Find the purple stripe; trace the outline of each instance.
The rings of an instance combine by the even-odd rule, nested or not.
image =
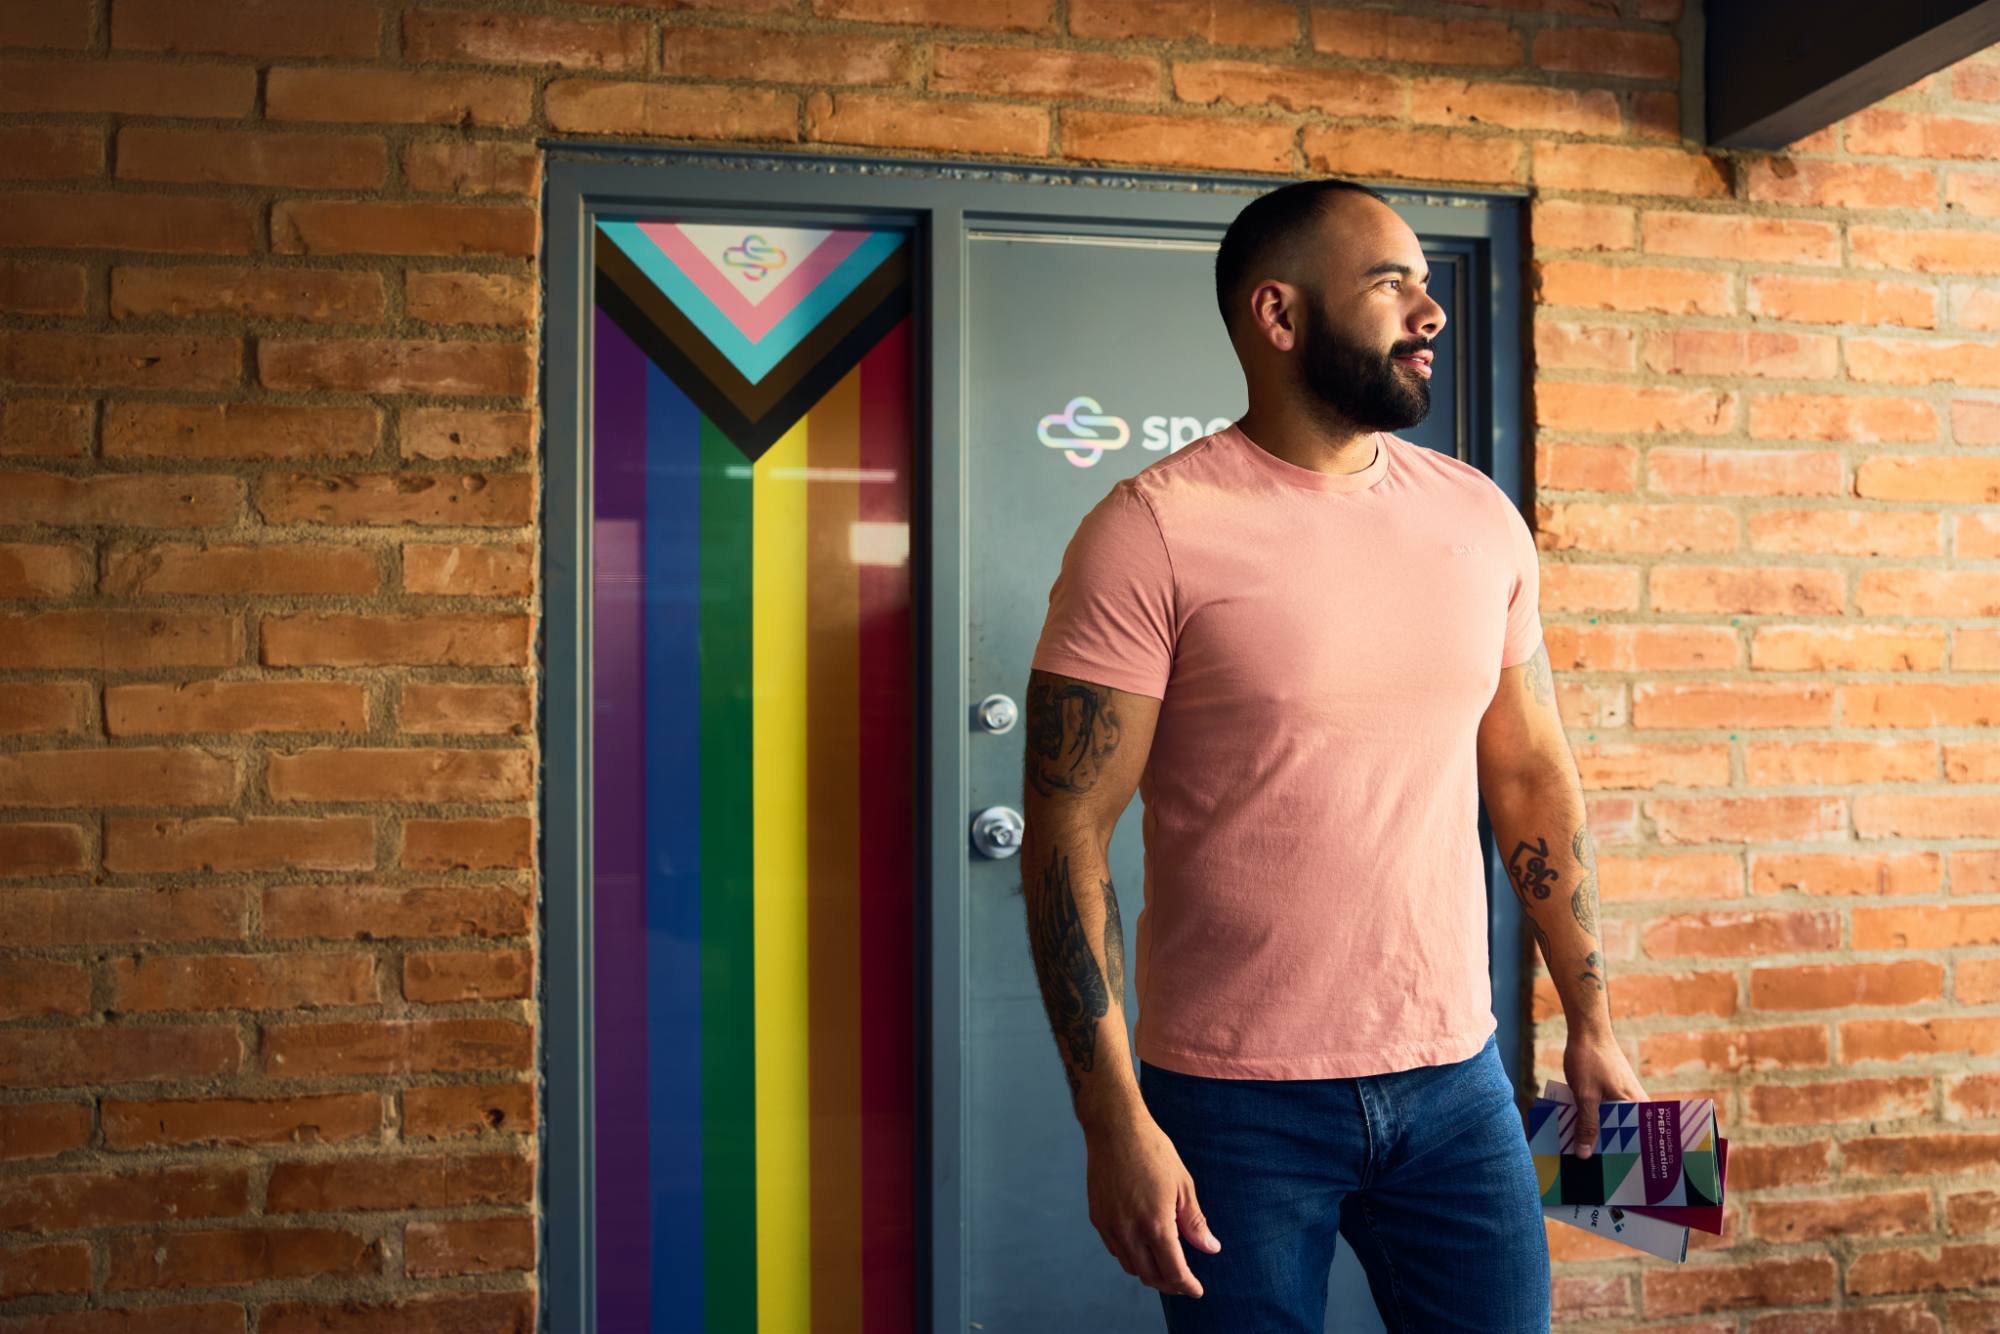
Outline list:
[[[595,996],[596,1288],[600,1329],[610,1334],[645,1331],[651,1299],[646,1072],[645,904],[642,525],[645,502],[645,358],[635,344],[601,311],[596,314],[594,385],[593,649]]]

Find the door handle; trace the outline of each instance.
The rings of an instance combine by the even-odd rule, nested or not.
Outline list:
[[[1021,848],[1025,826],[1022,816],[1012,808],[1002,805],[994,805],[975,813],[971,826],[971,840],[974,847],[981,855],[991,859],[1001,859],[1017,855]]]

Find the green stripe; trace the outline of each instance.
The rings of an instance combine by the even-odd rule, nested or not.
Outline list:
[[[700,619],[703,1157],[705,1329],[754,1334],[757,1326],[754,1026],[752,736],[752,487],[743,453],[704,415],[700,423]]]

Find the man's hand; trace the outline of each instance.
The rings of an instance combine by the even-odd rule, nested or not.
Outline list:
[[[1567,1041],[1564,1060],[1565,1078],[1578,1110],[1573,1152],[1579,1157],[1592,1155],[1599,1129],[1599,1104],[1604,1101],[1644,1101],[1648,1098],[1611,1031],[1607,1029],[1581,1032],[1572,1030]]]
[[[1087,1132],[1089,1216],[1105,1244],[1126,1271],[1163,1292],[1201,1297],[1203,1289],[1186,1266],[1181,1237],[1213,1254],[1221,1249],[1198,1205],[1192,1180],[1170,1140],[1153,1119],[1142,1112],[1101,1130]]]

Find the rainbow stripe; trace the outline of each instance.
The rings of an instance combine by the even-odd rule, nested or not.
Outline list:
[[[911,321],[902,318],[752,463],[617,320],[601,309],[595,318],[593,643],[597,1298],[602,1331],[907,1331],[914,1328],[914,652],[908,543],[913,426]]]

